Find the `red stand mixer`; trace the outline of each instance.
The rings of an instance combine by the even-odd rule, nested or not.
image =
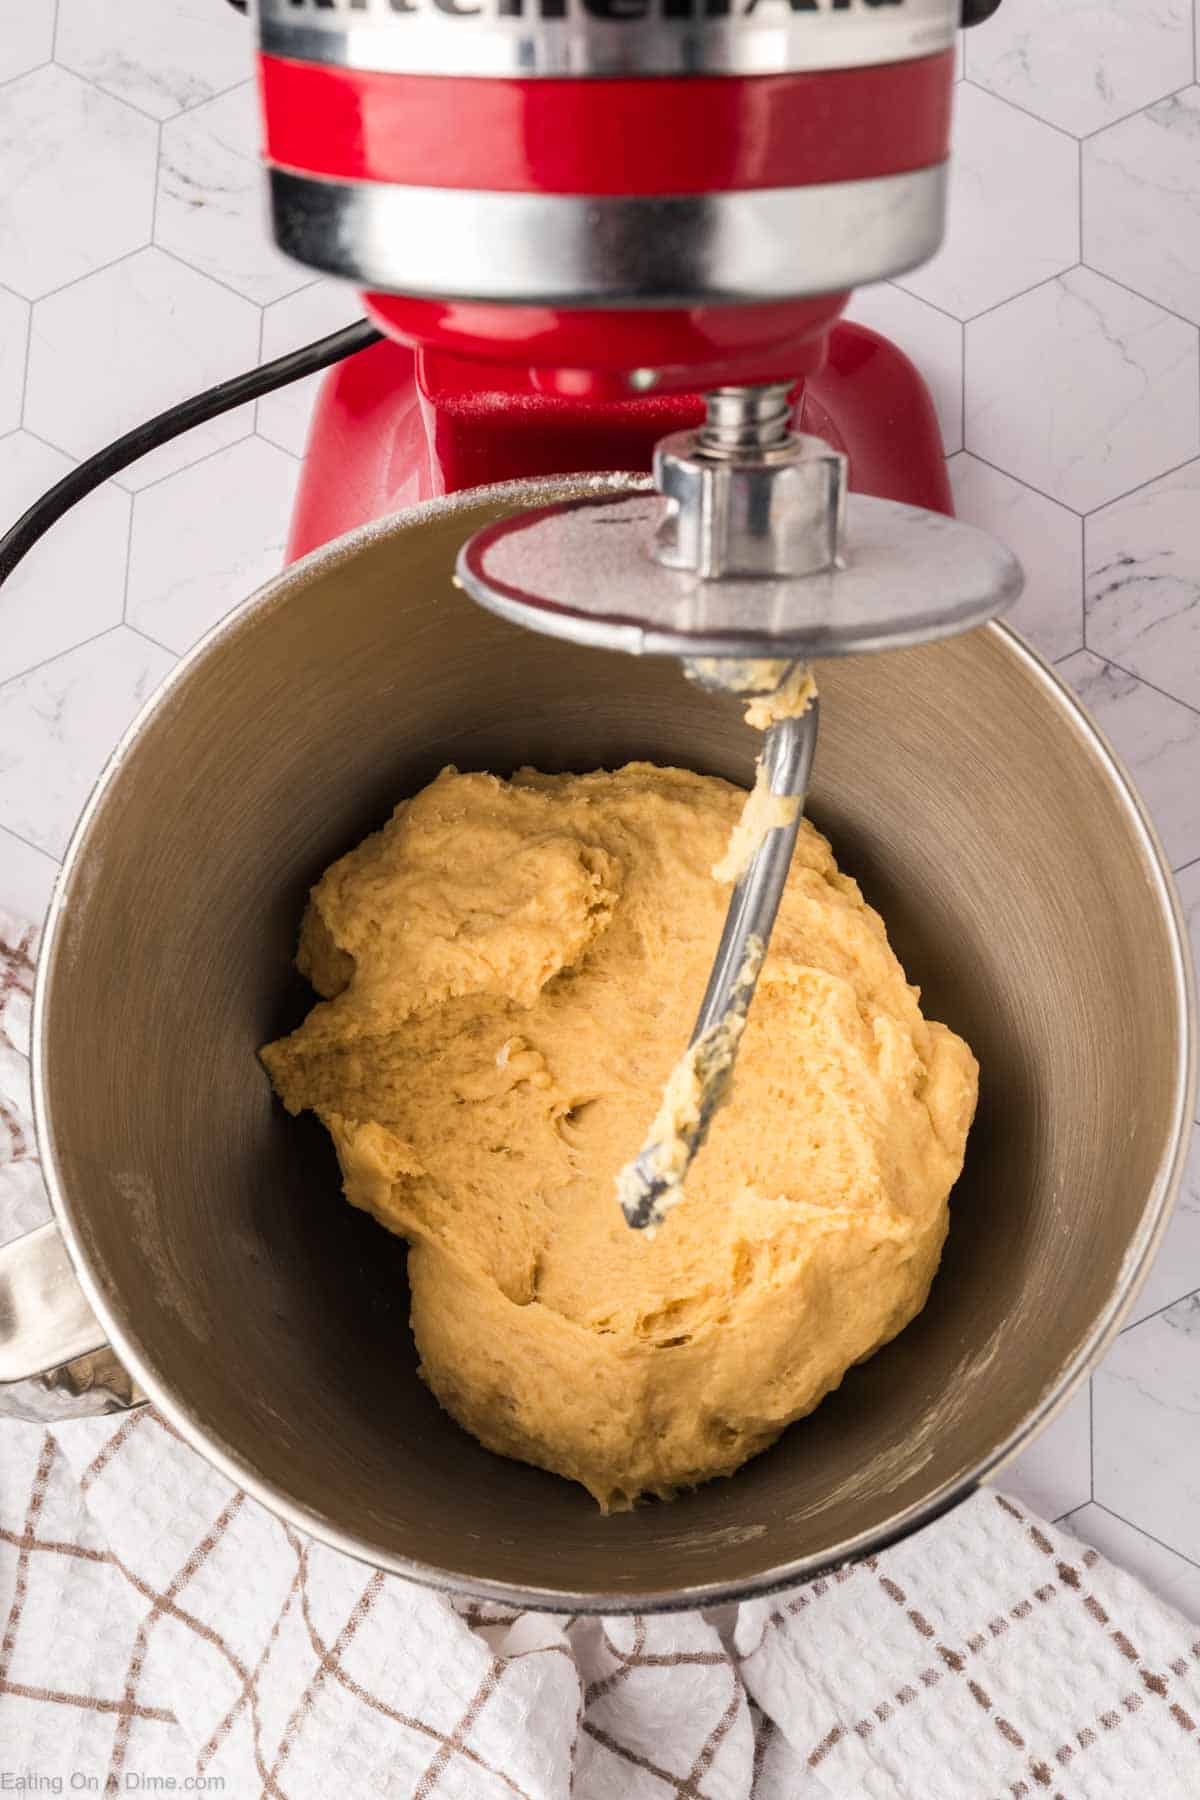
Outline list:
[[[849,455],[851,488],[948,513],[949,491],[934,411],[922,381],[904,356],[872,332],[837,322],[851,287],[896,275],[929,258],[942,239],[958,0],[262,0],[260,72],[274,231],[281,249],[306,264],[364,285],[368,312],[389,338],[328,376],[316,413],[292,531],[293,556],[397,505],[502,478],[609,468],[649,469],[654,442],[703,416],[697,393],[720,386],[803,380],[798,423]],[[969,23],[995,10],[987,1],[964,9]]]
[[[1003,545],[954,520],[933,402],[912,364],[877,334],[838,321],[852,285],[893,277],[930,257],[943,237],[955,32],[989,17],[1000,0],[259,0],[260,74],[273,225],[278,246],[304,264],[363,284],[369,319],[167,410],[74,468],[0,538],[0,582],[74,501],[159,442],[319,367],[325,369],[288,545],[293,559],[377,517],[470,488],[500,513],[460,549],[456,579],[477,603],[526,628],[602,648],[677,657],[694,682],[759,703],[747,718],[764,730],[755,794],[775,809],[735,875],[726,922],[691,1043],[666,1092],[688,1091],[685,1113],[661,1117],[617,1185],[627,1222],[644,1229],[680,1196],[687,1169],[726,1090],[798,833],[818,725],[808,661],[945,639],[995,616],[1021,592],[1021,569]],[[504,482],[541,478],[547,504],[515,515]]]
[[[474,599],[518,625],[606,648],[678,656],[691,679],[767,703],[758,781],[777,813],[738,872],[720,945],[694,1032],[643,1150],[617,1183],[628,1224],[653,1229],[681,1195],[686,1171],[723,1099],[792,856],[816,741],[808,659],[946,637],[994,615],[1020,591],[1020,571],[1006,550],[950,519],[949,489],[932,401],[908,359],[872,332],[837,322],[852,286],[899,274],[930,257],[942,239],[958,0],[260,0],[260,72],[273,225],[279,247],[302,263],[363,284],[368,315],[386,336],[325,376],[289,541],[295,557],[370,519],[439,495],[521,477],[653,469],[653,483],[624,480],[496,522],[463,547],[458,580]]]

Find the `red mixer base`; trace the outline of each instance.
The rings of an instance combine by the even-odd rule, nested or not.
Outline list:
[[[323,377],[293,515],[288,554],[291,561],[360,524],[435,496],[507,479],[610,469],[649,471],[654,443],[669,432],[698,425],[704,410],[697,396],[673,394],[610,400],[537,391],[525,372],[432,349],[416,351],[386,339],[336,365]],[[805,377],[799,411],[799,427],[822,437],[848,454],[851,489],[949,514],[953,508],[937,417],[925,382],[909,359],[890,342],[863,326],[842,322],[831,330],[824,366]]]

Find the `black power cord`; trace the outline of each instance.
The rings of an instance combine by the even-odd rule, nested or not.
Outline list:
[[[0,537],[0,585],[42,536],[74,505],[102,483],[150,451],[214,417],[325,368],[381,340],[383,334],[363,319],[297,350],[293,350],[261,366],[231,378],[169,408],[136,427],[80,463],[42,496]]]

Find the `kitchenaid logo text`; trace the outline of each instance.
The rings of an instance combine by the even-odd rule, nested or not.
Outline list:
[[[610,77],[636,75],[753,75],[830,70],[900,62],[950,50],[958,25],[961,0],[257,0],[261,47],[269,55],[366,71],[455,76],[523,77]]]
[[[861,17],[908,6],[911,0],[266,0],[263,11],[276,19],[306,17],[323,22],[366,20],[373,22],[410,15],[438,14],[445,17],[486,17],[494,19],[565,19],[579,16],[622,21],[645,18],[691,20],[699,18],[742,18],[756,16],[763,22],[789,15],[819,14]]]

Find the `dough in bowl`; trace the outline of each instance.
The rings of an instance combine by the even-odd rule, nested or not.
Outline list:
[[[725,781],[634,763],[615,772],[547,777],[524,769],[511,780],[447,770],[320,879],[303,920],[297,964],[323,998],[298,1030],[261,1053],[288,1110],[313,1109],[333,1135],[347,1198],[408,1240],[412,1320],[423,1376],[445,1409],[490,1449],[580,1481],[607,1511],[734,1472],[906,1325],[923,1306],[938,1262],[978,1087],[971,1050],[946,1026],[925,1020],[878,918],[817,831],[805,822],[737,1061],[732,1098],[716,1117],[678,1206],[653,1241],[627,1228],[613,1193],[617,1172],[639,1148],[695,1017],[722,925],[729,889],[713,879],[746,796]]]

